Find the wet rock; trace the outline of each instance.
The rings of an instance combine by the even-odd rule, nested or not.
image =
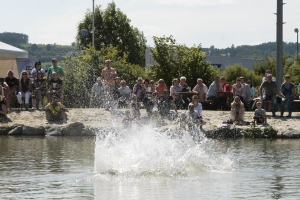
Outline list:
[[[10,131],[14,128],[15,128],[15,126],[11,127],[7,126],[2,126],[4,127],[0,127],[0,135],[7,135],[9,132]]]
[[[21,126],[16,126],[16,127],[9,131],[8,134],[9,135],[22,135],[22,133],[23,127]]]
[[[23,126],[22,129],[23,127],[22,131],[22,135],[35,136],[44,136],[46,135],[45,128],[42,126],[37,127]]]
[[[299,130],[295,130],[295,129],[290,128],[286,130],[287,131],[279,135],[278,133],[278,136],[280,138],[300,138],[300,132]]]
[[[52,127],[48,127],[46,130],[46,135],[51,136],[61,136],[63,131],[63,127],[59,126],[54,126]]]
[[[205,136],[208,138],[212,138],[216,139],[223,138],[239,138],[243,137],[242,130],[241,128],[234,127],[228,126],[226,127],[224,127],[207,131],[204,131]]]

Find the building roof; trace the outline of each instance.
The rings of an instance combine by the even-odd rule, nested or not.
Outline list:
[[[240,64],[244,67],[248,69],[249,71],[253,71],[253,66],[255,62],[255,60],[253,59],[242,58],[226,57],[210,56],[206,56],[206,60],[210,62],[213,65],[218,67],[222,67],[222,70],[225,70],[227,66],[236,64]]]

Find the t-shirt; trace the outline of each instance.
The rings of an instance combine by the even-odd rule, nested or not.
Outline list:
[[[198,106],[193,109],[196,111],[198,115],[202,115],[202,104],[200,103],[198,103]]]
[[[33,75],[37,74],[38,71],[35,67],[33,70],[32,68],[31,74]],[[41,71],[43,75],[45,74],[45,70],[43,69],[38,70]]]
[[[92,88],[92,92],[96,95],[94,96],[99,96],[104,90],[105,89],[104,85],[99,85],[98,82],[94,84]]]
[[[52,66],[48,68],[48,70],[47,74],[49,79],[52,79],[52,73],[55,72],[60,75],[60,74],[64,74],[64,72],[61,66],[57,66],[57,67]]]
[[[50,82],[50,87],[52,87],[52,90],[59,90],[62,86],[63,83],[61,79],[58,78],[57,80],[51,79]]]
[[[193,88],[194,89],[192,90],[197,92],[198,98],[200,98],[200,101],[204,101],[205,100],[204,98],[204,94],[207,94],[208,90],[207,86],[204,84],[201,86],[198,85],[198,84]]]
[[[133,89],[133,93],[137,96],[138,99],[142,99],[144,96],[144,91],[146,91],[145,85],[144,84],[140,85],[141,84],[135,84]]]
[[[119,88],[118,89],[119,93],[123,96],[129,96],[131,92],[130,88],[129,87],[129,86],[122,87],[122,86]]]
[[[11,88],[15,86],[15,85],[18,86],[19,86],[19,80],[18,79],[14,77],[11,79],[8,77],[6,77],[4,81],[5,83],[6,81],[7,85]]]
[[[290,85],[288,87],[287,85],[283,83],[281,86],[281,88],[283,92],[282,92],[285,97],[287,98],[291,96],[292,94],[292,89],[296,87],[295,86],[293,83],[288,84]]]
[[[164,83],[165,84],[161,85],[160,84],[156,86],[156,90],[159,96],[163,93],[164,90],[167,90],[167,85]]]
[[[263,82],[261,86],[264,90],[263,89],[264,95],[268,96],[272,96],[277,94],[275,92],[274,94],[274,89],[278,88],[277,87],[276,82],[272,81],[270,82],[267,81]]]
[[[254,116],[257,117],[261,117],[265,118],[266,114],[266,111],[263,109],[256,109],[254,113]]]
[[[217,90],[218,90],[222,87],[220,83],[217,87],[217,83],[216,85],[215,80],[209,87],[207,94],[207,98],[210,97],[214,96],[215,97],[219,97],[218,92],[217,94]]]
[[[181,85],[176,86],[174,85],[170,87],[170,95],[175,94],[173,95],[178,96],[179,95],[178,92],[181,92],[183,88],[182,87]]]
[[[232,87],[235,89],[235,93],[232,95],[237,96],[242,96],[244,92],[244,85],[241,84],[241,87],[237,87],[237,84],[234,84]]]

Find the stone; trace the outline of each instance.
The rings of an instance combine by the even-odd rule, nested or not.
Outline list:
[[[8,132],[8,135],[22,135],[22,133],[23,127],[21,126],[16,126],[16,127],[12,129],[12,130]]]
[[[45,128],[42,126],[36,127],[32,127],[24,125],[23,127],[22,134],[23,135],[38,136],[44,136],[46,135]]]

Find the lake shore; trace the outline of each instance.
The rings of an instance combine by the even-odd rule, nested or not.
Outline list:
[[[44,127],[46,131],[54,127],[62,128],[73,124],[79,123],[90,129],[106,129],[114,126],[121,127],[124,109],[118,109],[114,114],[101,108],[68,108],[66,112],[68,116],[68,124],[63,124],[60,122],[52,122],[48,124],[45,124],[45,111],[37,110],[22,111],[17,110],[13,110],[7,115],[8,119],[8,122],[1,122],[0,127],[15,127],[19,126],[36,127]],[[283,137],[290,135],[290,137],[295,138],[300,137],[300,125],[299,121],[300,117],[300,113],[298,112],[293,113],[291,118],[285,117],[281,118],[279,117],[270,117],[272,112],[267,112],[268,118],[268,123],[261,125],[262,128],[271,126],[278,131],[277,135]],[[217,129],[217,126],[228,119],[229,119],[229,111],[219,111],[203,110],[203,117],[204,121],[203,130],[206,131]],[[253,111],[245,112],[245,122],[252,122]],[[249,127],[249,125],[231,125],[231,127],[242,129]],[[166,123],[164,127],[168,128],[171,124],[170,120],[165,120]],[[179,123],[172,126],[172,129],[179,129]],[[146,116],[146,112],[144,109],[141,110],[142,116]],[[180,109],[179,113],[184,112]]]

